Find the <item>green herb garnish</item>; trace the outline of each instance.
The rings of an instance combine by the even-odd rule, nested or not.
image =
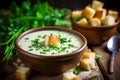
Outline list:
[[[46,35],[45,35],[41,38],[45,39]]]
[[[79,66],[75,67],[74,71],[72,72],[77,75],[81,73],[82,71],[82,70]]]
[[[29,38],[25,38],[25,40],[29,40]]]
[[[67,38],[60,38],[60,42],[61,44],[67,42]]]
[[[41,38],[41,35],[38,35],[38,38]]]
[[[95,57],[96,60],[101,60],[102,58],[102,56],[98,54],[96,54]]]
[[[41,51],[40,54],[47,54],[43,51]]]
[[[75,45],[71,44],[67,45],[70,47],[68,48],[77,48]]]
[[[51,36],[53,36],[52,32],[50,35]]]
[[[65,52],[67,48],[68,47],[61,47],[60,50],[61,48],[61,52]]]
[[[28,51],[32,51],[34,50],[30,48]]]

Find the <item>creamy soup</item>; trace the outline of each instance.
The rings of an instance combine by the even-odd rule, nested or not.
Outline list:
[[[81,39],[77,36],[71,33],[62,31],[52,30],[45,30],[41,31],[37,31],[26,35],[22,38],[19,40],[18,44],[23,50],[27,51],[32,54],[43,55],[47,56],[54,55],[52,56],[57,55],[61,55],[71,53],[75,51],[80,48],[83,43]],[[46,38],[45,37],[48,36],[58,36],[60,39],[59,46],[46,46],[45,47],[44,42]]]

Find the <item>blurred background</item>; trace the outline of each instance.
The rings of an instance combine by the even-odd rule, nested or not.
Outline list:
[[[92,2],[92,0],[40,0],[38,1],[43,1],[43,2],[47,1],[50,5],[56,8],[68,8],[72,10],[78,9],[82,9],[83,8],[88,4]],[[104,6],[105,8],[112,9],[116,10],[120,12],[120,7],[119,0],[101,0],[99,1],[103,1],[105,5]],[[19,5],[21,5],[22,2],[26,0],[0,0],[0,8],[3,9],[1,8],[8,9],[9,9],[9,5],[10,5],[12,1],[14,1]],[[36,3],[37,0],[28,0],[32,2],[32,4]]]
[[[47,1],[49,5],[53,7],[54,8],[67,8],[72,10],[83,9],[86,5],[91,4],[92,0],[40,0],[38,1],[45,2]],[[99,0],[103,2],[104,2],[104,8],[115,10],[119,12],[120,14],[120,7],[119,0]],[[18,6],[22,6],[21,5],[24,1],[28,1],[27,0],[0,0],[0,9],[8,9],[9,11],[10,4],[14,1],[16,2]],[[1,54],[0,54],[0,80],[4,80],[2,79],[4,78],[8,75],[6,71],[5,73],[2,68],[8,69],[5,71],[9,70],[13,70],[9,68],[11,68],[14,66],[10,67],[6,66],[8,67],[4,67],[2,62],[2,58]],[[31,1],[32,4],[34,4],[39,0],[28,0]],[[1,53],[2,53],[4,52],[1,52],[1,48],[0,49],[0,53]],[[5,34],[5,33],[6,32],[2,33]],[[8,71],[11,72],[13,71]],[[8,21],[7,19],[6,21]],[[0,27],[1,29],[1,25]],[[0,39],[2,39],[1,37]],[[119,30],[120,32],[120,29]]]

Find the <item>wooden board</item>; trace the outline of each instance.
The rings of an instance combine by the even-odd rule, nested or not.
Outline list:
[[[120,80],[120,52],[119,50],[115,56],[114,67],[114,73],[110,74],[109,71],[109,63],[111,55],[111,53],[107,48],[106,46],[107,42],[103,43],[102,45],[98,46],[96,46],[92,47],[93,51],[97,53],[98,54],[102,55],[103,58],[101,59],[103,60],[97,61],[100,68],[102,72],[105,79],[106,80]]]

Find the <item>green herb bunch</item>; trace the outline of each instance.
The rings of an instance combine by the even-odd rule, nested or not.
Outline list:
[[[66,20],[65,20],[68,16],[68,14],[65,14],[65,10],[69,10],[70,11],[69,9],[59,9],[51,7],[47,2],[42,2],[38,1],[34,4],[32,5],[30,1],[28,0],[26,1],[24,1],[21,6],[19,6],[14,2],[11,3],[9,11],[4,10],[0,10],[0,49],[1,47],[4,51],[4,60],[8,60],[7,61],[14,57],[16,54],[16,52],[14,46],[14,42],[17,37],[23,32],[29,29],[40,27],[49,26],[58,26],[65,27],[66,25],[70,25],[70,22]]]

